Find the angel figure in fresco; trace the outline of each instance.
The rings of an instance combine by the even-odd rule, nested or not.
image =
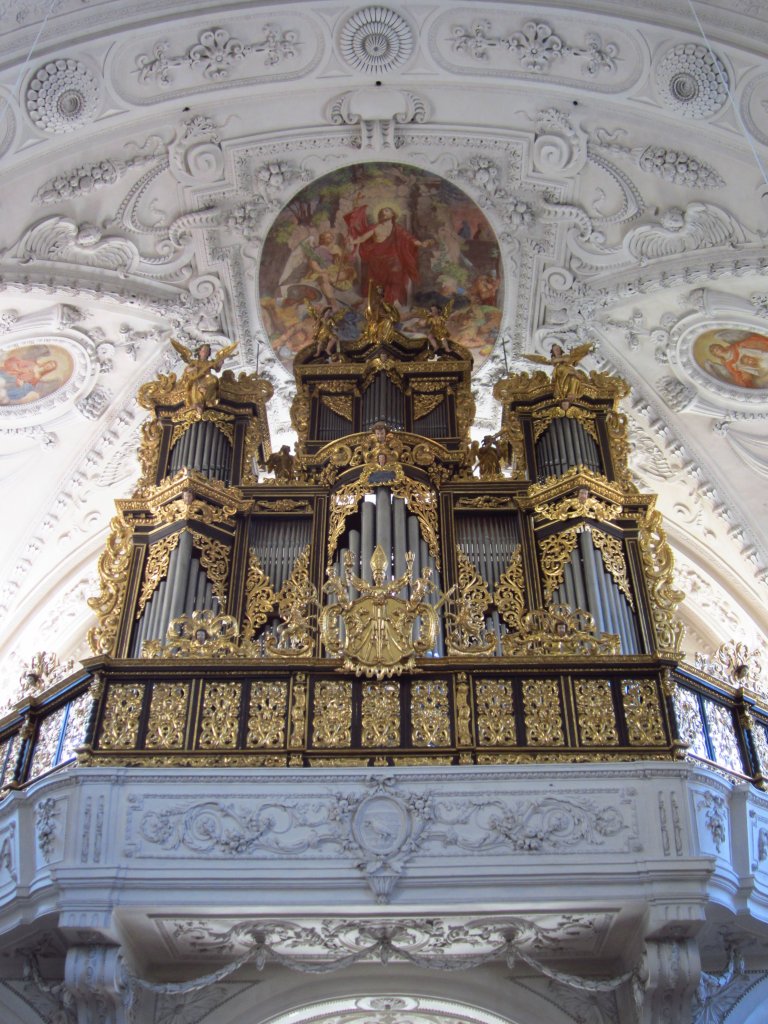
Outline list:
[[[583,394],[583,385],[588,379],[587,374],[578,367],[578,363],[593,350],[594,346],[590,343],[584,343],[567,352],[559,343],[554,343],[551,348],[549,357],[536,354],[526,354],[522,357],[528,361],[553,367],[553,379],[554,396],[564,410]]]
[[[341,357],[340,341],[338,335],[338,326],[345,314],[345,310],[334,313],[328,304],[319,311],[312,303],[308,303],[307,308],[314,322],[313,339],[316,343],[315,358],[319,358],[324,355],[330,358],[335,354]]]
[[[175,339],[171,339],[171,344],[187,365],[180,380],[184,391],[185,403],[188,408],[196,410],[200,414],[208,407],[217,405],[219,398],[219,382],[213,371],[220,371],[225,359],[237,349],[237,341],[224,347],[213,357],[210,344],[206,343],[201,344],[193,352]]]
[[[432,304],[428,308],[417,307],[413,309],[413,314],[421,319],[426,328],[428,341],[432,350],[437,354],[441,351],[451,354],[450,341],[451,341],[447,325],[448,320],[453,312],[454,301],[452,298],[446,305],[441,308],[436,304]]]

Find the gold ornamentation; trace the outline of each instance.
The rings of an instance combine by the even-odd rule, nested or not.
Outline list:
[[[684,597],[683,593],[674,588],[674,559],[663,528],[662,514],[651,505],[640,527],[639,536],[641,554],[650,598],[657,653],[679,658],[684,626],[675,617],[675,610]]]
[[[524,580],[522,558],[522,550],[519,545],[513,553],[509,564],[504,572],[500,577],[495,590],[495,600],[496,606],[505,623],[511,630],[516,631],[522,629],[522,619],[525,607],[524,600]]]
[[[40,720],[29,769],[29,778],[34,777],[51,769],[55,764],[66,708],[62,707]]]
[[[425,567],[419,579],[413,580],[414,553],[406,552],[406,572],[397,579],[388,579],[389,560],[381,547],[377,545],[370,560],[373,583],[369,583],[353,574],[353,554],[347,550],[344,557],[344,579],[340,578],[330,569],[324,591],[336,595],[336,603],[325,606],[320,618],[320,636],[330,656],[344,656],[343,669],[380,680],[415,668],[414,656],[423,654],[433,646],[437,635],[438,621],[436,611],[425,599],[435,588],[431,580],[432,569]],[[397,596],[406,587],[410,587],[410,598],[405,600]],[[361,596],[353,601],[348,596],[349,588],[354,588]],[[344,637],[340,632],[340,619],[344,626]],[[416,624],[418,629],[417,637],[413,635]]]
[[[270,682],[254,680],[251,684],[247,739],[245,744],[249,747],[283,747],[285,743],[287,704],[287,684],[283,681]]]
[[[570,519],[583,517],[608,522],[615,520],[622,513],[622,507],[609,504],[600,500],[584,488],[579,490],[577,494],[568,496],[555,503],[549,504],[542,503],[534,506],[534,512],[551,521],[557,521],[561,522]]]
[[[209,609],[181,616],[171,621],[165,641],[157,640],[145,641],[142,647],[142,658],[159,657],[226,657],[243,653],[239,650],[239,629],[237,621],[231,616],[221,614],[217,615]]]
[[[352,683],[347,681],[317,681],[314,690],[312,728],[313,746],[321,748],[344,747],[351,747],[352,693]]]
[[[229,573],[230,548],[227,544],[196,531],[190,531],[195,545],[200,553],[200,564],[205,571],[211,583],[213,594],[217,599],[222,610],[226,607],[227,596],[226,589]]]
[[[558,604],[530,611],[523,615],[520,632],[506,634],[502,639],[502,649],[505,656],[578,654],[583,655],[610,655],[620,653],[620,640],[617,635],[598,633],[592,615],[581,609],[572,610],[568,604]]]
[[[455,689],[457,744],[461,746],[472,746],[472,724],[470,694],[470,687],[465,673],[459,673],[456,678]]]
[[[204,692],[201,729],[198,744],[203,749],[216,748],[237,748],[237,735],[242,693],[242,682],[206,682]]]
[[[581,741],[583,746],[618,745],[619,739],[615,719],[615,715],[610,682],[606,680],[581,679],[574,681],[573,687]]]
[[[254,510],[264,512],[311,512],[312,508],[309,502],[305,500],[289,499],[279,499],[275,500],[259,500],[254,503]]]
[[[353,420],[353,404],[354,400],[353,395],[349,394],[332,395],[320,392],[320,397],[323,405],[324,405],[337,415],[351,423]]]
[[[308,434],[311,405],[308,397],[300,387],[299,387],[291,405],[290,414],[291,423],[299,438],[298,450],[303,450],[302,446]]]
[[[608,413],[605,419],[614,470],[617,481],[630,490],[637,491],[628,465],[630,450],[628,435],[628,419],[626,415],[615,410]]]
[[[136,746],[144,693],[144,684],[122,685],[110,684],[107,690],[106,702],[99,733],[99,747],[105,749],[125,748],[132,749]]]
[[[194,411],[186,411],[175,418],[169,446],[171,453],[183,434],[187,432],[195,423],[203,421],[213,423],[226,437],[231,447],[234,443],[234,428],[231,416],[225,413],[214,411],[209,409],[199,414]]]
[[[272,588],[270,578],[264,571],[259,563],[256,548],[249,548],[245,589],[245,609],[243,619],[243,644],[246,648],[253,640],[258,629],[265,624],[277,599]]]
[[[475,681],[475,691],[478,743],[485,746],[515,745],[517,740],[514,713],[514,704],[512,684],[509,680],[479,679]]]
[[[262,407],[259,419],[252,417],[247,421],[244,438],[242,460],[241,480],[244,485],[250,485],[258,482],[258,476],[256,468],[259,462],[260,447],[263,447],[264,456],[267,460],[271,457],[268,432],[263,429],[262,422],[266,422],[266,412]]]
[[[307,545],[297,559],[290,576],[284,583],[277,597],[278,609],[282,624],[278,626],[279,640],[270,635],[266,641],[266,650],[270,655],[288,657],[305,657],[311,655],[314,644],[315,625],[312,620],[316,618],[319,602],[316,586],[309,580],[309,562],[311,551],[311,545]]]
[[[456,552],[458,571],[458,585],[454,585],[446,595],[446,645],[449,654],[462,654],[485,655],[494,649],[496,642],[495,634],[485,630],[485,614],[491,602],[490,592],[487,585],[467,555],[457,543]]]
[[[159,584],[167,575],[171,554],[178,544],[183,530],[169,535],[150,545],[144,570],[142,588],[138,599],[136,619],[140,618],[146,604],[157,588]]]
[[[362,747],[396,747],[400,745],[400,709],[399,686],[392,682],[368,682],[363,685],[362,698]]]
[[[305,746],[306,738],[307,712],[307,694],[308,682],[305,673],[299,673],[292,679],[291,690],[290,734],[289,747],[301,749]]]
[[[444,400],[444,394],[415,394],[413,402],[413,414],[414,420],[418,420],[426,416],[440,405]]]
[[[558,681],[553,679],[529,679],[523,681],[522,688],[526,736],[527,744],[531,746],[561,746],[565,744],[560,698],[560,686]]]
[[[153,485],[157,476],[160,448],[160,443],[162,436],[162,425],[155,417],[145,421],[141,429],[141,437],[138,455],[141,470],[141,474],[137,489],[139,494]]]
[[[185,727],[190,690],[190,683],[163,683],[155,682],[152,686],[150,709],[146,738],[144,745],[147,749],[159,748],[161,749],[182,748],[184,744]]]
[[[88,598],[88,605],[97,615],[99,624],[88,632],[88,642],[94,654],[112,654],[119,624],[123,601],[128,581],[128,571],[133,549],[131,528],[119,514],[112,519],[106,546],[98,561],[98,569],[101,585],[101,593],[97,598]]]
[[[543,577],[544,591],[544,600],[549,602],[553,594],[563,583],[566,565],[577,544],[578,536],[581,531],[581,526],[574,526],[561,531],[539,541],[539,546],[541,554],[540,566]]]
[[[623,550],[623,544],[621,540],[600,530],[592,529],[591,533],[594,546],[600,551],[605,568],[611,575],[620,591],[624,594],[630,607],[634,611],[634,602],[630,587]]]
[[[493,510],[511,508],[512,503],[510,497],[487,495],[481,495],[476,497],[463,497],[459,498],[456,504],[456,509],[464,509]]]
[[[413,682],[411,690],[411,742],[414,747],[444,747],[451,745],[448,700],[448,685],[445,681],[435,680],[436,681]]]
[[[649,746],[664,744],[666,739],[660,706],[660,699],[656,684],[652,681],[634,680],[624,680],[621,685],[624,709],[630,745]]]

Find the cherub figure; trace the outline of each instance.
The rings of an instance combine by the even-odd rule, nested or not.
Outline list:
[[[432,349],[437,354],[441,351],[451,354],[450,344],[451,340],[447,326],[447,322],[453,311],[454,300],[452,298],[442,309],[436,304],[432,304],[427,308],[417,307],[413,309],[414,314],[420,317],[427,330],[427,338]]]
[[[186,406],[200,414],[208,407],[217,406],[219,399],[219,380],[213,373],[220,370],[226,358],[237,349],[237,341],[224,347],[212,358],[210,344],[204,343],[198,346],[193,352],[175,339],[171,339],[171,344],[187,365],[179,382],[183,387]]]
[[[593,351],[594,346],[590,343],[579,345],[567,352],[559,343],[554,343],[551,348],[549,357],[536,354],[526,354],[522,357],[531,362],[553,366],[553,378],[554,396],[564,410],[583,394],[583,385],[588,379],[587,374],[582,370],[577,368],[577,364],[587,355]]]
[[[328,304],[318,311],[312,303],[308,303],[308,310],[314,321],[313,339],[316,343],[315,358],[319,358],[323,355],[332,358],[334,354],[341,355],[340,341],[338,335],[338,326],[347,311],[343,310],[334,313]]]

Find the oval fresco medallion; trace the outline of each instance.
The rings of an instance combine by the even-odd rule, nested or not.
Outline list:
[[[768,391],[768,336],[751,330],[722,327],[708,330],[698,335],[692,346],[692,353],[695,364],[709,377],[721,383],[750,391]]]
[[[478,206],[453,184],[432,173],[411,166],[387,163],[368,163],[342,168],[311,183],[294,197],[278,215],[266,238],[259,273],[261,316],[272,347],[283,364],[289,368],[296,353],[312,340],[314,322],[308,306],[344,312],[339,329],[341,342],[358,338],[370,283],[383,288],[385,300],[395,304],[402,315],[399,329],[405,334],[424,335],[424,318],[434,304],[441,310],[452,303],[448,326],[451,337],[471,350],[476,366],[487,357],[496,339],[501,321],[503,287],[500,248],[488,221]]]
[[[9,408],[29,405],[51,397],[67,385],[74,373],[74,361],[70,352],[62,346],[45,342],[31,342],[4,348],[0,353],[0,407]]]

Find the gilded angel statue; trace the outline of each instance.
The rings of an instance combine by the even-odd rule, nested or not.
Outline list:
[[[579,398],[583,391],[583,385],[588,379],[587,374],[582,370],[578,368],[578,363],[593,350],[594,346],[590,343],[580,344],[567,352],[559,343],[554,343],[551,348],[550,357],[537,354],[526,354],[522,357],[528,361],[553,367],[553,376],[554,396],[563,408],[567,408],[575,400]]]
[[[219,398],[219,380],[213,373],[220,370],[226,358],[237,349],[237,341],[224,347],[213,357],[210,344],[204,342],[194,350],[189,349],[175,339],[171,339],[171,344],[187,365],[179,383],[183,386],[186,407],[202,413],[206,407],[217,406]]]

